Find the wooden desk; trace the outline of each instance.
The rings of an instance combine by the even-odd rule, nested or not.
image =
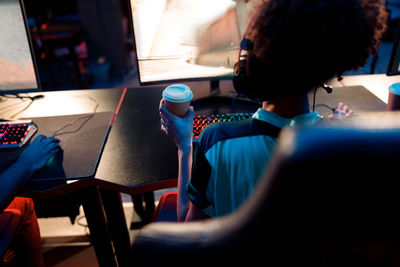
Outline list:
[[[160,129],[160,118],[158,112],[158,107],[163,87],[151,87],[149,88],[134,88],[128,89],[118,115],[115,120],[95,177],[98,181],[98,184],[112,189],[130,194],[140,193],[152,191],[163,188],[176,186],[176,181],[178,170],[178,163],[176,155],[177,149],[173,143]]]

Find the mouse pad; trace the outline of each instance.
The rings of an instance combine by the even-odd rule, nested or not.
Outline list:
[[[349,106],[350,109],[353,109],[355,115],[360,112],[364,112],[385,111],[386,107],[386,104],[367,89],[362,86],[349,86],[345,87],[334,87],[332,93],[328,94],[325,90],[319,89],[316,94],[316,109],[320,115],[326,117],[333,113],[329,108],[335,108],[340,101]],[[311,107],[313,102],[313,93],[310,93],[309,99]]]
[[[42,181],[55,180],[80,179],[94,176],[104,145],[108,135],[113,114],[112,112],[101,112],[93,114],[84,114],[61,116],[32,118],[33,122],[38,126],[38,131],[30,141],[31,142],[40,134],[51,136],[56,134],[56,138],[61,139],[60,143],[62,150],[52,157],[43,169],[35,173],[31,181]],[[16,161],[19,155],[29,144],[25,144],[22,148],[16,149],[5,149],[0,151],[0,172]]]

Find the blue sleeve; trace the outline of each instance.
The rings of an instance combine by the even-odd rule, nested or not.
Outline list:
[[[199,143],[194,143],[194,153],[193,158],[192,173],[191,178],[186,187],[188,197],[194,205],[200,209],[203,209],[211,205],[211,201],[207,199],[206,195],[208,183],[210,179],[211,171],[211,167],[208,161],[205,156],[205,152],[202,148],[201,140],[200,138]]]

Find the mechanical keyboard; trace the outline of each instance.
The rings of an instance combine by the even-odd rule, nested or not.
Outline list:
[[[10,121],[0,122],[0,149],[9,148],[14,148],[21,147],[35,134],[37,130],[37,126],[30,120],[17,120],[15,121]]]
[[[254,114],[252,113],[225,113],[227,114],[223,114],[201,115],[195,115],[193,119],[193,142],[197,142],[199,136],[203,129],[208,125],[212,123],[222,122],[229,121],[235,121],[244,120],[249,118]]]

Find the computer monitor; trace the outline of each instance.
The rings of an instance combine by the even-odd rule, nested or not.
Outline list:
[[[21,0],[0,0],[0,94],[25,92],[40,91],[40,88],[37,69],[34,59],[29,30],[27,23],[23,4]]]
[[[140,84],[160,83],[178,81],[231,79],[233,74],[233,66],[237,60],[240,43],[242,37],[255,1],[241,0],[130,0],[138,67],[139,79]]]
[[[399,75],[400,73],[400,27],[399,29],[396,36],[394,41],[388,66],[386,74],[389,76],[395,75]]]

